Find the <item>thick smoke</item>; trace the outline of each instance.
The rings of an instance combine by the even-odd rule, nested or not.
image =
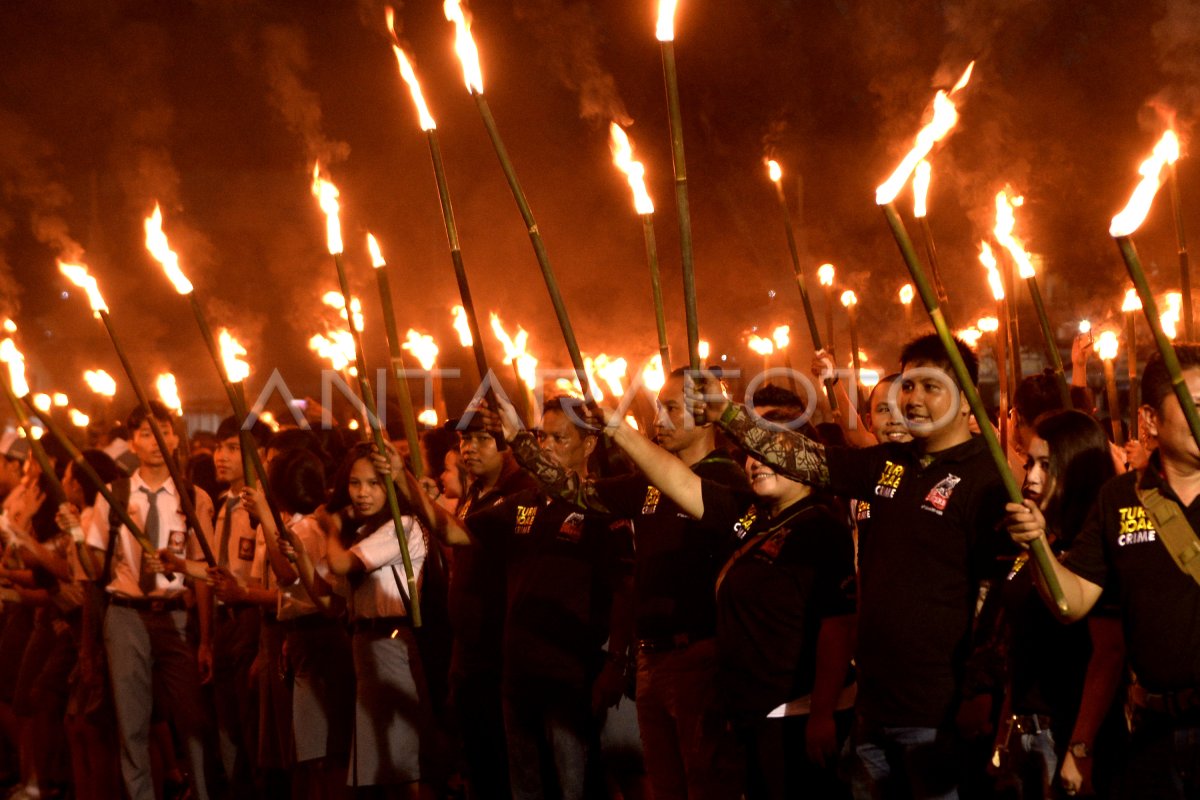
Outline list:
[[[264,27],[260,38],[262,66],[269,89],[269,97],[272,104],[282,115],[288,127],[303,139],[308,155],[324,166],[341,161],[348,157],[350,150],[348,143],[327,137],[323,131],[320,100],[317,94],[306,86],[301,76],[308,68],[308,56],[305,33],[297,24],[271,24]]]
[[[519,0],[513,7],[517,20],[529,24],[540,45],[539,56],[562,84],[579,95],[580,116],[587,121],[604,125],[614,120],[624,126],[632,122],[618,91],[614,76],[601,66],[602,59],[600,53],[604,38],[603,30],[595,16],[591,4],[584,2],[569,3],[564,0]]]

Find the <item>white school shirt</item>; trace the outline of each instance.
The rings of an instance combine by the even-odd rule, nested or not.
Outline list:
[[[186,522],[173,481],[168,476],[156,498],[159,517],[159,536],[157,542],[152,542],[156,550],[166,548],[178,555],[193,560],[202,560],[203,553],[195,537],[188,535]],[[138,585],[141,568],[142,550],[128,529],[122,524],[113,556],[112,578],[107,587],[108,593],[134,599],[144,597]],[[98,495],[90,525],[84,532],[87,545],[101,551],[106,550],[109,542],[109,504],[105,498]],[[139,471],[130,476],[129,516],[144,530],[148,510],[147,497],[140,489],[147,486]],[[149,596],[169,600],[181,596],[187,590],[182,573],[176,573],[170,582],[162,573],[155,576],[156,587]],[[194,506],[202,528],[212,516],[212,501],[202,489],[195,487]],[[197,535],[209,535],[207,529]]]
[[[312,600],[299,577],[289,586],[280,586],[273,575],[270,584],[277,587],[279,595],[277,617],[281,622],[321,612],[319,608]],[[313,564],[319,568],[326,553],[326,537],[313,517],[293,513],[283,524],[297,537]],[[261,552],[257,555],[253,573],[255,580],[261,582],[263,576],[270,568],[264,535],[260,525],[259,532],[259,548]]]
[[[383,525],[357,542],[348,550],[364,564],[366,573],[354,587],[343,577],[333,576],[335,590],[349,598],[353,619],[408,616],[406,604],[408,593],[401,552],[393,520],[387,520]],[[405,534],[414,576],[420,575],[426,553],[426,538],[423,529],[411,516],[402,516],[401,521]]]
[[[260,556],[259,536],[251,524],[249,512],[239,498],[235,503],[230,513],[230,533],[227,554],[227,568],[241,586],[262,585],[254,581],[253,571],[255,562]],[[211,547],[214,557],[221,560],[220,543],[227,513],[227,494],[219,498],[217,517],[210,540]]]

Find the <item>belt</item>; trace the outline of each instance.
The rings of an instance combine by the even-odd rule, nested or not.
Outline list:
[[[637,653],[650,654],[668,652],[685,648],[694,643],[711,638],[711,636],[695,636],[685,633],[680,633],[670,636],[638,639],[636,645]]]
[[[1129,697],[1132,705],[1136,708],[1173,717],[1200,713],[1200,689],[1194,688],[1188,688],[1162,693],[1156,693],[1150,692],[1140,685],[1133,684],[1129,689]]]
[[[114,606],[133,609],[145,613],[162,613],[185,610],[187,605],[182,597],[166,598],[130,598],[116,595],[112,595],[109,600],[110,604]]]
[[[326,616],[321,613],[317,612],[279,621],[287,631],[295,631],[321,629],[337,626],[339,621]]]
[[[1012,715],[1008,723],[1011,731],[1020,734],[1040,734],[1051,730],[1051,716],[1035,714],[1028,714],[1026,715]]]
[[[398,628],[411,626],[411,620],[407,617],[381,617],[379,618],[361,618],[351,621],[350,626],[351,633],[364,633],[394,634]]]

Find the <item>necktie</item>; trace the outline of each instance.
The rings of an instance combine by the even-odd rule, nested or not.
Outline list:
[[[231,534],[232,512],[241,499],[236,495],[231,494],[227,498],[224,505],[224,515],[218,550],[218,566],[225,567],[229,564],[229,557],[228,551]]]
[[[151,544],[156,548],[161,546],[160,537],[160,523],[156,497],[166,489],[162,488],[152,491],[145,487],[138,488],[147,498],[147,512],[144,525],[144,531]],[[139,588],[143,596],[149,596],[157,587],[157,574],[143,571],[139,577]]]

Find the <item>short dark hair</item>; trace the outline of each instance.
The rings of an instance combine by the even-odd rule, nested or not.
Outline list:
[[[1057,410],[1063,410],[1062,396],[1053,370],[1048,368],[1039,373],[1025,377],[1017,386],[1013,399],[1014,409],[1027,424],[1032,424],[1044,414]]]
[[[110,484],[123,474],[114,460],[102,450],[94,449],[83,450],[81,456],[105,484]],[[72,467],[75,479],[80,483],[86,505],[90,506],[94,505],[99,491],[89,478],[82,474],[82,470]]]
[[[159,421],[174,425],[176,415],[161,401],[152,399],[147,402],[149,414],[146,407],[140,404],[136,405],[128,415],[126,424],[131,437],[151,415]]]
[[[887,375],[881,378],[871,390],[867,397],[868,407],[868,414],[874,407],[874,403],[873,399],[876,391],[881,387],[895,382],[901,377],[900,373],[896,372]]]
[[[585,427],[579,422],[589,420],[588,408],[583,400],[567,395],[557,395],[545,400],[542,411],[543,417],[546,413],[555,412],[564,414],[583,437],[595,436],[599,433],[593,426]]]
[[[754,391],[752,398],[752,405],[756,407],[766,406],[801,409],[805,408],[805,402],[794,392],[784,387],[773,384],[764,384]]]
[[[272,461],[268,474],[272,492],[284,509],[291,513],[309,514],[325,501],[326,492],[324,464],[314,452],[304,449],[291,449],[280,454]]]
[[[1161,414],[1163,401],[1173,393],[1171,378],[1165,363],[1159,354],[1155,353],[1148,361],[1144,370],[1142,380],[1142,402]],[[1181,369],[1200,368],[1200,344],[1188,343],[1176,343],[1174,347]]]
[[[943,370],[958,385],[958,378],[952,367],[950,358],[947,354],[939,336],[935,333],[930,333],[912,340],[905,345],[900,355],[901,369],[906,369],[908,365],[920,362],[930,363]],[[965,366],[972,385],[977,385],[979,364],[977,356],[966,343],[955,337],[951,337]]]
[[[237,436],[242,428],[242,422],[237,416],[230,416],[223,419],[218,426],[215,436],[218,443]],[[250,433],[259,448],[266,448],[273,432],[260,418],[256,417],[250,429]]]

